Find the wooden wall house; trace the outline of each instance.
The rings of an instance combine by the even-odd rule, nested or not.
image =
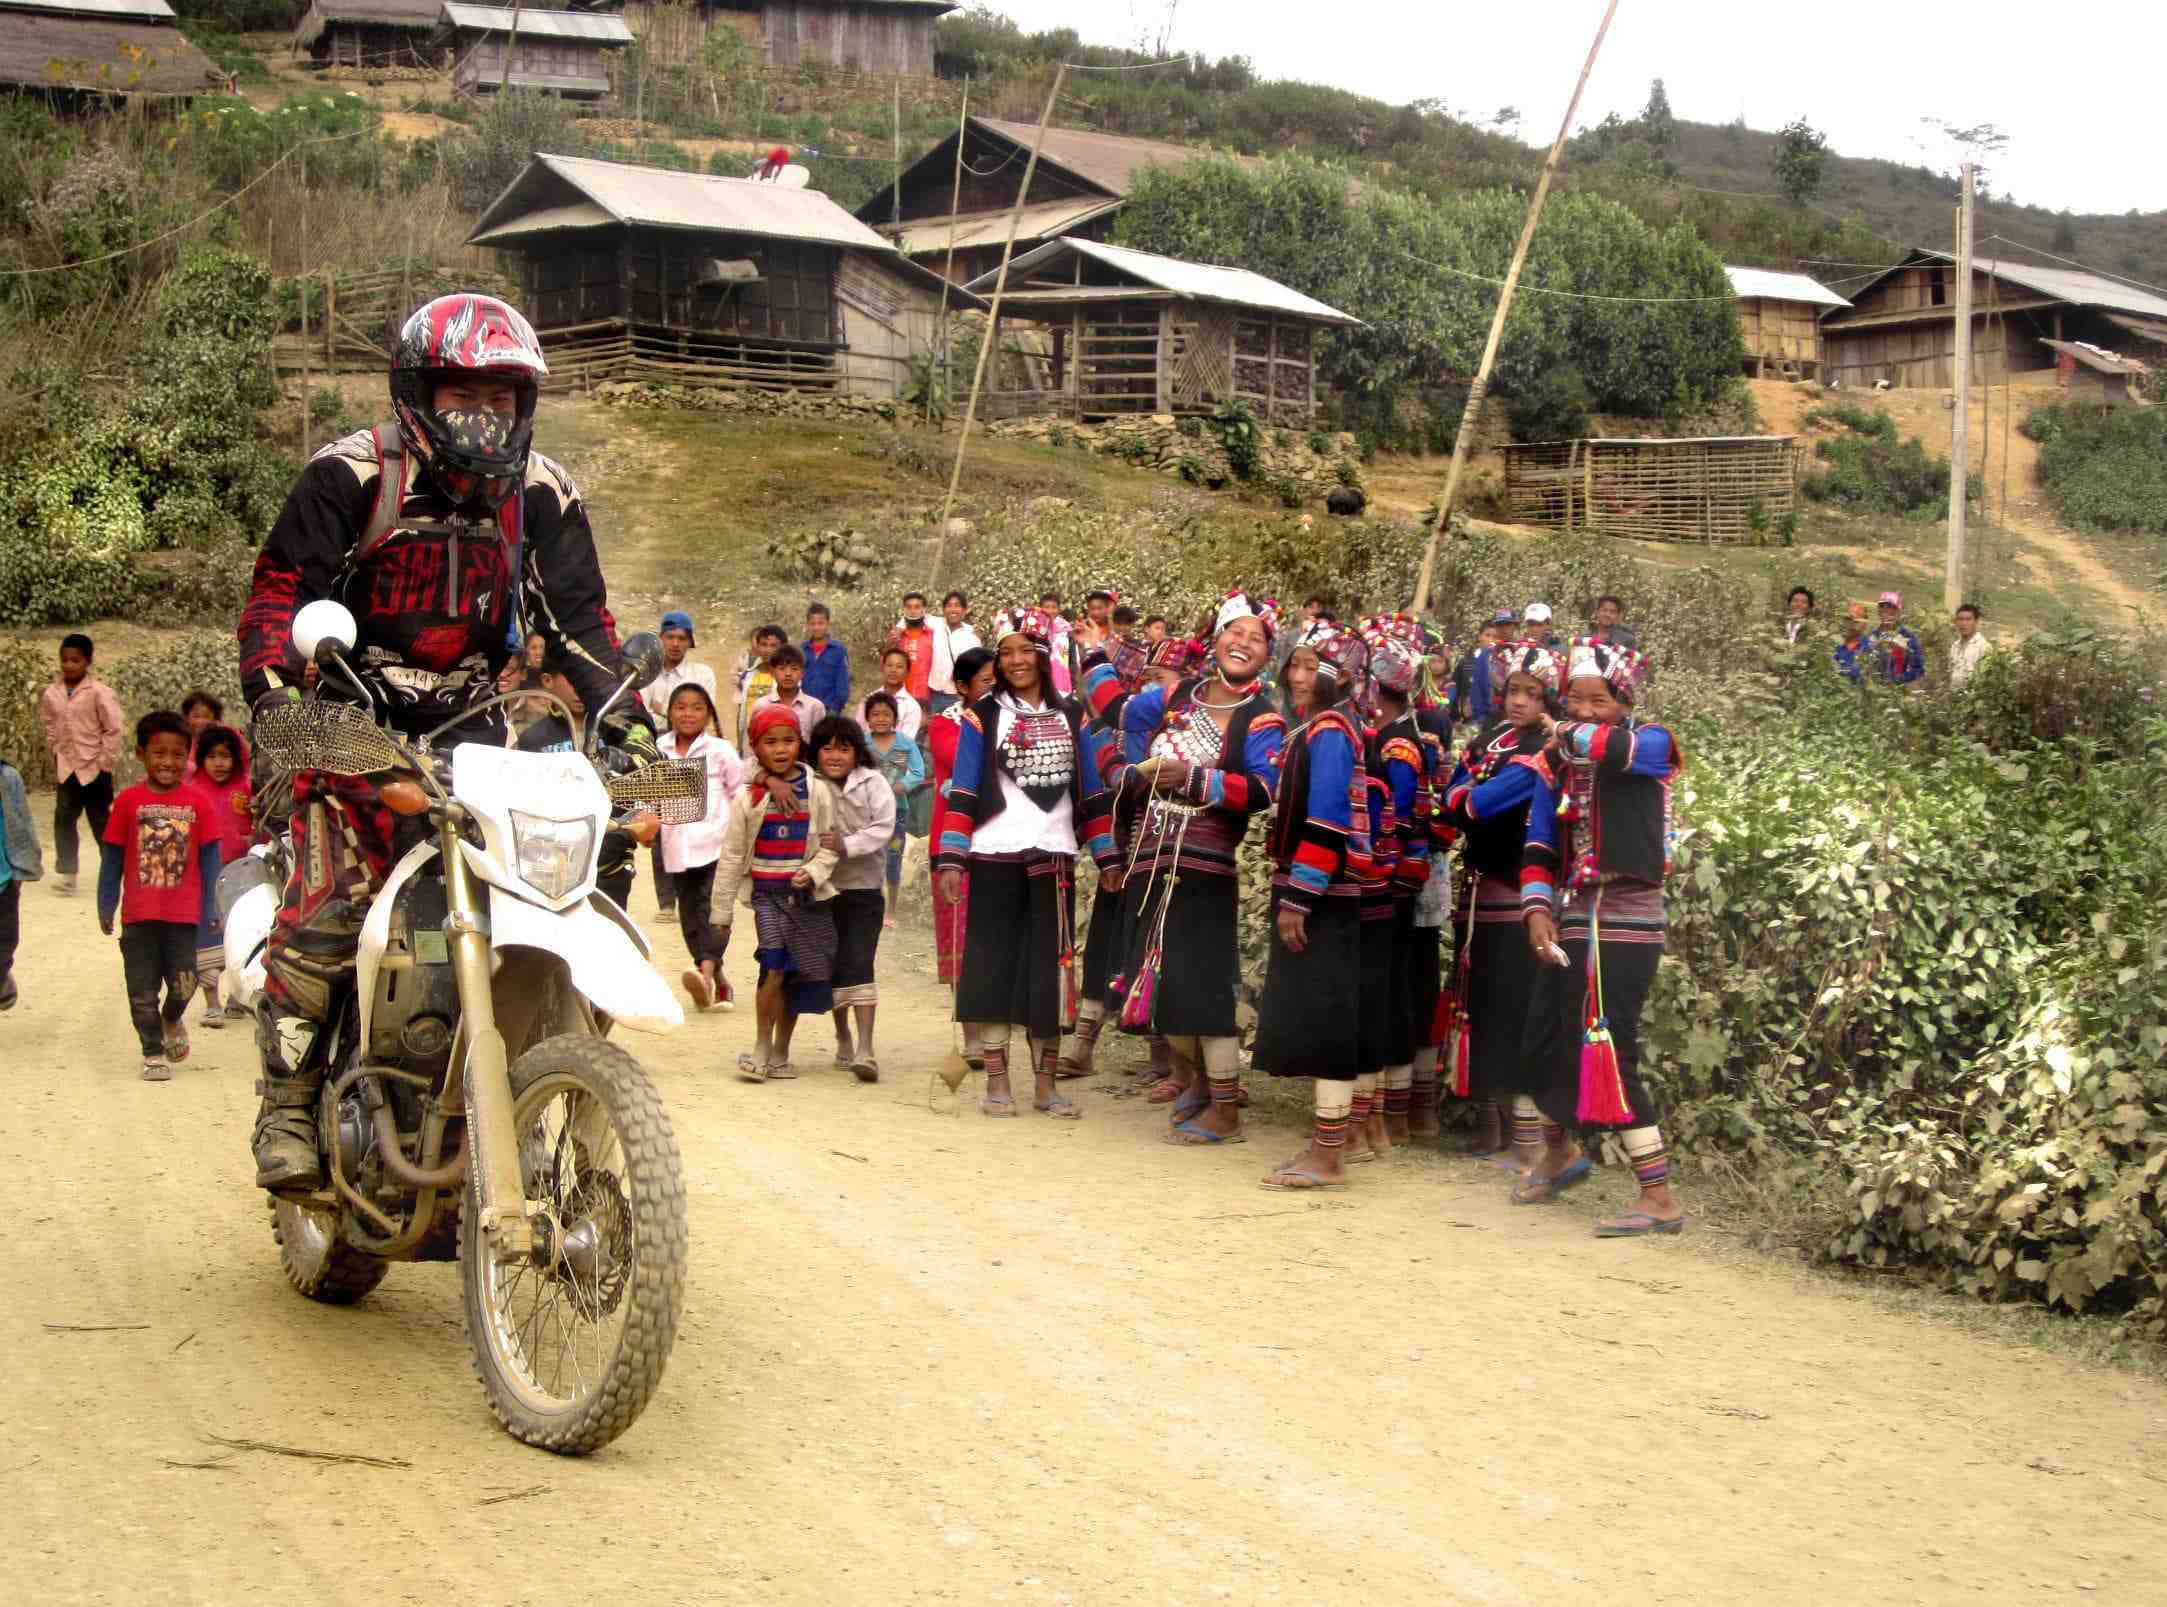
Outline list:
[[[200,95],[233,93],[233,78],[181,34],[168,0],[0,0],[0,85],[76,102],[114,98],[178,100]]]
[[[2111,352],[2134,340],[2167,341],[2167,298],[2086,272],[1974,257],[1972,371],[1976,383],[2057,366],[2056,341],[2082,341]],[[1956,260],[1948,253],[1920,249],[1853,294],[1851,306],[1823,317],[1824,379],[1844,387],[1867,387],[1884,380],[1896,387],[1947,388],[1953,384]]]
[[[654,36],[665,41],[660,60],[696,56],[708,29],[727,26],[740,34],[755,59],[771,68],[817,67],[874,76],[931,78],[934,74],[935,23],[942,15],[960,8],[960,0],[696,0],[690,5],[631,0],[623,8],[644,39],[660,12],[689,13],[697,20],[690,33],[673,26],[653,26]]]
[[[557,373],[584,380],[644,375],[701,383],[824,390],[852,397],[897,398],[909,385],[911,359],[941,348],[942,283],[818,191],[541,153],[484,214],[467,243],[494,248],[512,259],[529,316]],[[949,310],[984,308],[981,299],[949,286]]]
[[[1807,275],[1725,266],[1739,305],[1748,376],[1816,379],[1822,360],[1819,319],[1831,308],[1845,308],[1851,304]]]
[[[1012,321],[1037,329],[1045,356],[1031,385],[989,391],[982,404],[991,418],[1051,412],[1083,421],[1137,414],[1210,414],[1227,401],[1247,402],[1262,423],[1306,427],[1317,415],[1317,369],[1322,339],[1333,329],[1359,327],[1359,320],[1248,270],[1198,264],[1075,238],[1056,240],[1014,260],[994,340],[1002,350],[1002,328]],[[992,293],[994,274],[967,287],[983,296]]]
[[[431,43],[439,22],[441,0],[313,0],[294,33],[293,47],[297,54],[305,52],[314,66],[443,67],[447,60],[441,48]]]
[[[448,50],[454,63],[453,88],[460,94],[493,94],[501,87],[548,93],[571,99],[597,99],[611,93],[610,59],[635,39],[622,16],[467,4],[449,0],[441,8],[434,46]]]
[[[937,271],[947,273],[952,239],[955,283],[969,283],[997,267],[1037,130],[1035,126],[973,116],[967,124],[902,173],[898,212],[895,186],[885,187],[857,210],[860,219],[890,235],[907,254]],[[1104,241],[1136,178],[1151,165],[1178,167],[1207,152],[1177,144],[1083,130],[1050,128],[1018,227],[1015,251],[1020,255],[1058,237]],[[955,200],[957,144],[961,139],[965,166],[960,203]]]

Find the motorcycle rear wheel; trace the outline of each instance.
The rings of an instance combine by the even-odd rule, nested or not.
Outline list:
[[[538,1222],[546,1263],[500,1260],[478,1233],[477,1186],[470,1180],[459,1232],[467,1336],[474,1365],[495,1416],[509,1434],[527,1444],[564,1454],[587,1454],[611,1442],[635,1421],[660,1383],[682,1309],[687,1247],[687,1206],[678,1151],[666,1112],[638,1060],[621,1048],[591,1037],[566,1034],[532,1046],[512,1065],[510,1079],[525,1196],[544,1208]]]
[[[369,1293],[385,1278],[390,1262],[352,1247],[341,1237],[337,1215],[295,1199],[273,1195],[267,1197],[283,1270],[290,1284],[303,1296],[329,1305],[353,1305]]]

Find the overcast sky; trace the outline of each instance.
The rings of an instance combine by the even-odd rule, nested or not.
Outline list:
[[[1859,6],[1761,5],[1751,0],[1623,0],[1576,121],[1592,125],[1609,112],[1637,113],[1653,77],[1662,76],[1677,117],[1719,123],[1743,114],[1751,128],[1772,130],[1803,114],[1840,152],[1952,169],[1959,158],[1919,121],[1923,115],[1965,125],[1991,121],[2010,136],[1989,186],[2022,202],[2086,212],[2167,209],[2167,165],[2160,161],[2159,53],[2167,43],[2167,7],[2154,0],[2067,0],[2044,11],[1999,1]],[[1329,6],[1278,0],[1174,0],[1173,50],[1250,57],[1261,76],[1324,82],[1396,103],[1437,96],[1457,115],[1484,122],[1508,104],[1527,114],[1519,137],[1548,145],[1603,9],[1602,0],[1342,0]],[[992,0],[992,6],[1031,30],[1072,25],[1091,43],[1157,42],[1171,0]]]

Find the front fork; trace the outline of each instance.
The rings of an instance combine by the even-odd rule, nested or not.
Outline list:
[[[465,1055],[467,1141],[482,1240],[497,1255],[511,1259],[531,1254],[533,1239],[521,1174],[506,1042],[496,1023],[493,994],[492,942],[482,885],[470,870],[461,847],[467,815],[455,802],[444,809],[441,827],[441,854],[447,893],[446,938],[460,999]]]

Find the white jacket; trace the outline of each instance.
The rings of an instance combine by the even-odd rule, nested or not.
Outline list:
[[[679,753],[674,732],[663,739],[662,752],[665,759],[699,759],[705,762],[707,773],[707,811],[701,822],[680,826],[663,826],[660,834],[663,868],[673,874],[713,864],[719,857],[730,810],[730,799],[743,782],[743,765],[733,744],[709,732],[702,732],[688,752]]]
[[[954,667],[956,659],[982,643],[975,629],[968,623],[949,629],[944,618],[928,615],[933,633],[933,658],[928,679],[929,691],[952,695],[958,693],[954,683]]]
[[[826,787],[833,801],[834,828],[842,837],[842,857],[832,874],[832,883],[836,890],[879,890],[884,884],[885,853],[896,827],[896,803],[893,789],[880,770],[856,767],[839,787],[822,776],[818,784]]]

